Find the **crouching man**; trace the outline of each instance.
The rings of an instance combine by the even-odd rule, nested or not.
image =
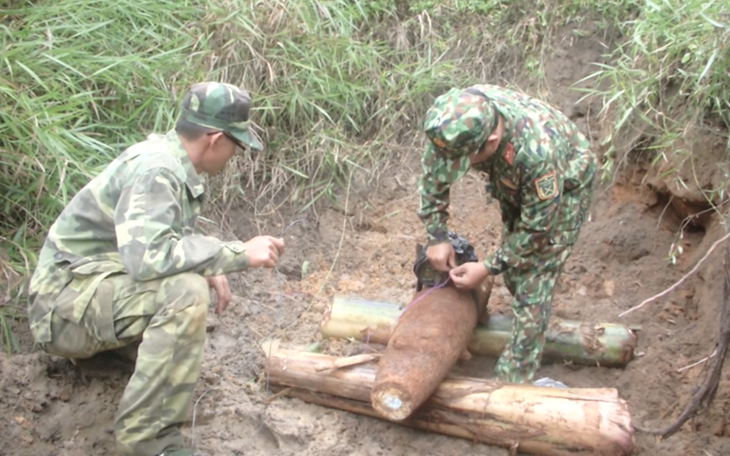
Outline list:
[[[119,350],[136,358],[135,369],[121,399],[114,427],[119,456],[191,455],[184,447],[180,428],[188,412],[201,361],[211,287],[217,294],[217,313],[224,311],[231,297],[225,274],[257,267],[273,268],[284,249],[284,240],[264,235],[245,241],[226,242],[195,232],[195,224],[205,197],[203,175],[217,175],[239,149],[262,150],[262,143],[248,127],[250,98],[246,91],[223,83],[202,83],[192,86],[184,96],[182,110],[175,129],[164,135],[153,135],[126,150],[73,197],[52,226],[43,245],[30,286],[29,320],[35,341],[49,354],[75,359],[87,358],[104,351]]]

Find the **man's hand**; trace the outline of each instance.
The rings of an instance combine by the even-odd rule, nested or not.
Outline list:
[[[456,266],[455,252],[450,242],[439,244],[427,247],[426,256],[432,266],[438,271],[447,272]]]
[[[260,267],[273,268],[276,264],[280,255],[284,253],[284,240],[281,238],[275,238],[271,236],[257,236],[244,243],[249,263],[250,268]]]
[[[464,289],[474,289],[485,279],[490,275],[483,263],[479,262],[468,262],[450,270],[450,277],[457,288]]]
[[[216,314],[222,313],[227,307],[231,299],[231,293],[226,275],[218,275],[220,276],[206,277],[206,279],[209,285],[215,292],[217,296],[217,301]]]

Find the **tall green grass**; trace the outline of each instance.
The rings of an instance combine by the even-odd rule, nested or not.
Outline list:
[[[593,91],[603,97],[603,111],[611,125],[611,132],[602,141],[607,148],[605,176],[609,176],[618,169],[617,162],[625,164],[630,151],[636,149],[647,150],[656,162],[670,162],[672,152],[687,154],[672,146],[692,128],[700,127],[708,135],[727,135],[730,124],[730,3],[723,0],[645,0],[637,17],[619,24],[627,39],[613,53],[610,63],[603,65],[592,77],[602,89]]]
[[[201,44],[187,32],[205,2],[193,2],[136,0],[114,2],[102,1],[18,2],[1,13],[0,45],[0,206],[4,215],[0,222],[0,234],[14,261],[25,269],[32,265],[39,238],[69,199],[125,146],[142,139],[144,132],[169,126],[177,86],[205,76],[204,55],[198,54]]]
[[[387,145],[413,141],[423,111],[436,93],[453,85],[510,74],[522,55],[501,38],[515,25],[501,19],[515,16],[521,35],[513,34],[513,44],[525,35],[533,11],[525,10],[526,2],[415,2],[403,12],[402,2],[342,0],[274,0],[264,3],[239,0],[136,1],[74,0],[13,2],[0,13],[2,55],[0,61],[0,205],[5,216],[0,220],[0,239],[10,258],[5,267],[22,274],[32,269],[41,236],[74,193],[125,147],[142,139],[146,133],[171,128],[180,95],[191,83],[205,79],[222,80],[247,87],[254,94],[254,118],[269,147],[256,161],[245,159],[214,183],[223,201],[236,201],[245,192],[266,202],[287,197],[304,210],[324,195],[329,195],[352,166],[368,171],[390,153]],[[529,27],[530,40],[535,41],[543,26]]]
[[[703,16],[725,25],[723,4],[690,1],[696,10],[672,0],[656,4],[634,0],[595,1],[521,0],[272,0],[265,2],[246,0],[110,0],[11,1],[0,9],[0,229],[0,270],[10,283],[32,271],[43,235],[70,197],[124,148],[152,133],[171,129],[180,97],[190,84],[203,80],[220,80],[244,86],[253,93],[256,128],[266,141],[266,151],[256,157],[242,156],[211,184],[218,208],[247,203],[263,214],[285,201],[303,211],[332,194],[353,169],[373,177],[391,155],[423,140],[417,129],[432,98],[449,87],[478,82],[508,83],[516,75],[542,78],[542,64],[549,58],[555,29],[568,23],[599,22],[603,28],[619,27],[629,39],[615,58],[616,63],[594,76],[604,85],[606,105],[621,118],[628,109],[649,111],[653,94],[664,87],[661,73],[673,80],[699,81],[700,91],[692,91],[691,104],[724,116],[727,85],[719,84],[727,61],[727,29],[714,25]],[[672,54],[670,65],[662,53],[667,42],[690,44],[694,38],[707,53]],[[672,13],[682,19],[675,27]]]
[[[204,46],[205,30],[193,35],[189,32],[206,12],[209,3],[201,1],[141,0],[128,1],[8,1],[0,12],[0,209],[3,215],[0,219],[0,307],[0,342],[9,347],[13,346],[6,317],[25,314],[14,308],[11,296],[18,297],[18,278],[27,277],[34,267],[39,246],[45,232],[68,200],[124,147],[142,139],[147,131],[167,129],[174,115],[174,106],[180,87],[208,76],[209,50]]]
[[[394,19],[394,5],[364,8],[367,2],[326,0],[252,2],[240,0],[85,0],[4,2],[0,15],[0,203],[0,264],[4,277],[2,294],[10,294],[10,284],[32,272],[44,233],[70,198],[123,148],[143,139],[146,133],[171,129],[180,95],[190,84],[203,80],[220,80],[245,86],[253,92],[256,106],[254,116],[269,147],[257,160],[244,159],[214,183],[223,202],[236,203],[246,191],[246,200],[257,197],[267,200],[288,196],[304,209],[333,191],[344,172],[355,165],[365,169],[389,153],[383,144],[387,138],[412,128],[428,94],[464,79],[465,75],[443,55],[453,38],[444,39],[425,30],[416,38],[417,19],[405,26]],[[13,312],[0,309],[0,333],[9,334],[4,316]]]

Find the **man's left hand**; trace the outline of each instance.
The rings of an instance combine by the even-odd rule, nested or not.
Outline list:
[[[217,298],[216,314],[221,314],[227,307],[231,299],[231,293],[226,275],[218,275],[220,276],[206,277],[206,279],[210,287],[216,292]]]
[[[479,262],[468,262],[450,270],[449,274],[456,287],[462,289],[474,289],[485,279],[490,275],[483,263]]]

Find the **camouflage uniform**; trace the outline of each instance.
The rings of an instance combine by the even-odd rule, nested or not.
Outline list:
[[[70,358],[86,358],[103,351],[138,347],[135,370],[125,390],[114,422],[119,455],[155,455],[184,447],[179,427],[185,419],[198,375],[205,332],[205,317],[210,299],[208,283],[203,276],[214,276],[247,269],[248,261],[242,241],[226,242],[196,233],[194,227],[205,197],[203,182],[191,163],[175,130],[163,135],[153,135],[126,150],[74,197],[51,227],[40,254],[38,264],[30,283],[29,322],[35,339],[47,353]],[[250,98],[245,91],[225,84],[203,83],[194,85],[183,100],[183,119],[225,133],[251,148],[262,149],[261,143],[247,127]]]
[[[498,123],[498,115],[504,120],[504,135],[494,155],[473,167],[489,175],[488,192],[499,201],[503,225],[501,246],[482,262],[491,275],[505,273],[505,282],[513,297],[512,307],[514,322],[510,340],[495,368],[497,377],[504,381],[520,383],[532,381],[540,363],[554,287],[576,240],[591,198],[596,167],[596,160],[588,141],[564,114],[545,103],[520,93],[491,85],[477,85],[463,90],[453,89],[438,98],[428,112],[424,127],[430,141],[422,157],[422,176],[419,182],[421,205],[418,215],[425,224],[431,245],[447,242],[447,224],[450,186],[469,170],[469,155],[479,150]]]

